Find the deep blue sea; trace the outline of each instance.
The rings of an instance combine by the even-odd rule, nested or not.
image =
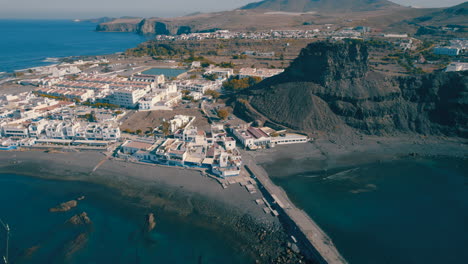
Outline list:
[[[284,188],[295,204],[304,209],[324,230],[332,239],[340,252],[351,264],[394,264],[398,263],[413,264],[468,263],[468,160],[446,159],[409,159],[360,166],[325,173],[309,171],[287,175],[288,166],[292,166],[290,160],[279,161],[264,166],[275,182]],[[307,167],[305,162],[302,166]]]
[[[52,63],[45,61],[49,58],[56,58],[72,56],[89,55],[98,55],[111,54],[124,51],[129,48],[131,48],[146,40],[146,37],[131,33],[99,32],[95,32],[96,24],[89,22],[82,22],[78,23],[67,20],[0,20],[0,72],[11,72],[16,70],[39,66],[47,65]]]
[[[252,259],[236,249],[219,231],[215,232],[201,225],[194,224],[194,218],[175,216],[153,208],[156,220],[156,228],[148,234],[142,231],[148,209],[137,206],[131,200],[125,199],[110,189],[90,183],[47,180],[16,175],[0,174],[0,218],[9,224],[11,229],[10,248],[10,263],[17,263],[116,263],[171,263],[175,264],[198,263],[253,263]],[[85,194],[85,199],[79,202],[77,207],[67,212],[49,213],[49,208]],[[92,222],[91,228],[75,227],[66,224],[67,220],[74,215],[86,211]],[[5,246],[5,231],[0,226],[0,256],[4,256]],[[85,233],[85,241],[74,248],[72,243],[81,233]]]

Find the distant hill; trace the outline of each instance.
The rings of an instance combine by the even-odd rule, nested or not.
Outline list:
[[[240,8],[244,10],[261,9],[267,10],[289,12],[301,12],[320,11],[324,12],[349,11],[372,11],[386,8],[399,7],[397,4],[386,0],[267,0],[249,4]]]
[[[439,8],[418,16],[411,19],[406,19],[390,25],[389,28],[393,28],[394,32],[404,32],[418,35],[437,36],[449,38],[458,37],[464,38],[468,37],[468,2],[461,3],[462,4],[447,8]],[[455,30],[449,30],[451,29],[457,29]]]
[[[417,24],[435,26],[440,26],[455,25],[468,26],[468,2],[463,2],[465,3],[448,8],[438,11],[432,13],[424,16],[415,18],[411,22]]]
[[[424,16],[439,9],[424,9],[403,7],[386,0],[268,0],[260,2],[253,3],[236,10],[210,13],[197,13],[185,16],[169,18],[122,18],[99,24],[95,30],[100,31],[135,32],[142,34],[184,34],[198,32],[207,32],[220,29],[236,31],[258,31],[275,29],[280,30],[308,30],[315,29],[318,25],[337,24],[346,27],[361,25],[384,29],[391,25],[404,20],[408,21],[417,17]]]

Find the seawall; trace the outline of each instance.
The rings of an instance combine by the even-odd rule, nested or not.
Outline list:
[[[321,264],[339,264],[348,263],[340,254],[329,237],[326,234],[304,211],[296,207],[290,200],[284,190],[273,183],[264,169],[256,164],[255,160],[247,153],[243,152],[243,156],[244,164],[249,173],[256,178],[259,184],[259,188],[263,193],[268,202],[278,211],[280,220],[289,233],[297,239],[299,247],[303,255],[309,259]]]

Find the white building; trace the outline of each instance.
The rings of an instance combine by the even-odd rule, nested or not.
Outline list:
[[[45,130],[45,128],[48,122],[44,119],[40,119],[42,120],[34,121],[29,125],[28,129],[29,137],[31,137],[38,138]]]
[[[260,69],[252,68],[241,68],[239,72],[239,77],[240,79],[250,77],[258,77],[262,79],[268,78],[279,74],[285,71],[283,70],[285,69],[274,69],[258,68]]]
[[[307,136],[298,134],[290,133],[279,133],[271,128],[265,127],[260,128],[252,127],[248,127],[247,129],[239,128],[233,129],[233,133],[236,138],[240,141],[243,146],[247,148],[254,149],[261,147],[274,147],[275,145],[290,144],[301,143],[305,143],[309,141],[309,139]]]
[[[136,108],[140,99],[147,94],[147,91],[143,89],[138,89],[124,88],[122,89],[118,89],[114,90],[112,94],[109,98],[109,103],[121,106],[121,107],[130,108]]]
[[[169,129],[171,133],[173,133],[179,129],[183,128],[190,125],[195,119],[195,117],[194,116],[176,115],[174,118],[169,121]]]
[[[2,126],[2,135],[5,137],[28,137],[29,135],[28,129],[26,125],[20,123],[18,124],[9,124]]]
[[[181,98],[181,94],[177,90],[177,85],[170,83],[172,84],[166,84],[158,86],[158,88],[153,89],[152,92],[144,96],[139,100],[138,107],[140,111],[151,110],[171,110],[171,108],[179,102]]]
[[[82,125],[75,134],[75,138],[83,139],[88,140],[95,140],[114,141],[120,139],[121,135],[120,129],[116,123],[110,122],[106,122],[104,123],[87,123],[86,125]]]
[[[252,148],[267,146],[271,143],[271,137],[262,130],[259,128],[253,127],[249,127],[246,129],[241,129],[241,128],[233,130],[233,133],[236,137],[241,143],[244,147],[254,149]]]
[[[182,91],[187,90],[193,92],[198,92],[203,94],[208,90],[218,90],[222,87],[222,82],[205,80],[197,79],[199,80],[185,80],[178,82],[177,83],[177,87],[179,91]]]
[[[216,74],[216,75],[224,78],[228,78],[232,76],[234,74],[234,70],[229,68],[210,68],[204,73],[207,74]]]
[[[449,64],[446,69],[446,72],[461,71],[467,71],[468,69],[468,63],[465,63],[455,62],[450,64]]]

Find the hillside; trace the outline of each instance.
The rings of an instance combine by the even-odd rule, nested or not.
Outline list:
[[[395,31],[411,33],[412,34],[416,34],[420,36],[425,35],[429,37],[433,36],[437,36],[445,38],[464,38],[468,37],[468,1],[459,5],[443,9],[436,9],[423,15],[410,19],[405,19],[399,22],[390,25],[389,27]]]
[[[268,10],[288,12],[309,12],[314,11],[325,12],[348,11],[369,11],[387,8],[398,7],[400,6],[387,0],[267,0],[249,4],[241,8],[245,10],[259,9]]]
[[[428,26],[438,26],[455,25],[459,25],[467,27],[468,25],[468,1],[459,5],[444,9],[443,10],[434,12],[425,16],[415,18],[410,22],[417,24]]]
[[[235,106],[236,113],[248,121],[268,122],[278,125],[309,133],[318,131],[335,132],[346,130],[356,130],[369,134],[418,133],[423,134],[459,136],[468,137],[468,72],[437,73],[407,77],[390,77],[370,70],[368,66],[368,47],[361,42],[344,42],[340,43],[319,42],[309,44],[300,55],[283,74],[267,79],[238,96]]]
[[[122,18],[99,24],[95,30],[100,31],[135,32],[142,34],[176,34],[211,31],[221,29],[236,31],[290,30],[312,30],[322,25],[333,24],[345,27],[353,27],[359,25],[369,26],[376,28],[385,29],[388,25],[426,15],[435,10],[403,7],[386,0],[269,0],[248,5],[236,10],[210,13],[197,13],[185,16],[170,18]]]

